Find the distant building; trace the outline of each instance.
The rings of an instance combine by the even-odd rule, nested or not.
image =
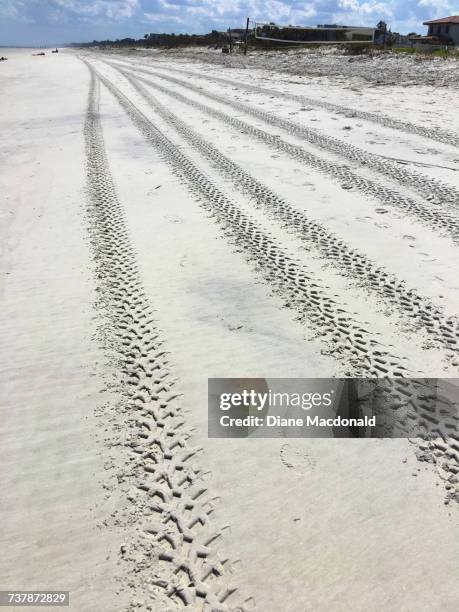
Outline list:
[[[438,38],[440,42],[446,44],[451,43],[459,47],[459,16],[450,16],[444,18],[427,21],[423,24],[428,26],[428,32],[425,38],[432,37]]]
[[[409,35],[403,35],[396,33],[398,34],[392,34],[391,41],[392,42],[392,46],[399,47],[405,47],[409,46],[410,42],[410,38]]]
[[[230,30],[231,34],[231,40],[234,42],[242,42],[245,38],[245,29],[232,29]],[[222,34],[228,36],[228,34],[224,32],[222,32]]]

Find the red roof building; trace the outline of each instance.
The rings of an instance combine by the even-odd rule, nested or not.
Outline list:
[[[427,36],[436,36],[443,42],[453,44],[459,47],[459,16],[450,16],[448,17],[430,20],[423,23],[428,26],[428,31]]]
[[[452,16],[448,17],[438,19],[432,20],[430,20],[422,23],[425,25],[444,24],[448,24],[455,23],[459,24],[459,16]]]

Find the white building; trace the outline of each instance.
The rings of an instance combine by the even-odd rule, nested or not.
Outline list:
[[[428,26],[428,31],[427,36],[434,36],[440,38],[441,41],[447,43],[450,39],[455,46],[459,46],[459,16],[451,16],[443,18],[427,21],[423,24]]]

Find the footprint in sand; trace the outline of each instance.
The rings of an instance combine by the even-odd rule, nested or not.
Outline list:
[[[177,224],[178,222],[179,224],[183,223],[183,218],[182,218],[178,216],[168,215],[164,215],[164,219],[165,219],[171,223]]]
[[[304,440],[293,440],[284,444],[283,444],[280,450],[280,459],[282,463],[287,469],[291,470],[297,474],[304,474],[314,470],[317,464],[316,458],[311,455],[308,451]]]

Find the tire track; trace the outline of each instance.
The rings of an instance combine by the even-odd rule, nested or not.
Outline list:
[[[459,147],[459,138],[455,133],[437,129],[433,130],[422,126],[381,115],[311,98],[252,85],[242,82],[185,70],[174,67],[174,71],[189,76],[202,78],[209,81],[219,83],[265,95],[273,96],[294,101],[302,104],[324,109],[331,112],[358,118],[390,128],[410,134],[415,134],[431,140],[456,147]],[[148,67],[147,63],[142,65]]]
[[[424,380],[407,379],[410,373],[398,359],[389,353],[371,337],[371,333],[360,327],[334,300],[323,294],[319,281],[285,255],[280,248],[257,228],[254,223],[220,192],[213,185],[179,149],[115,86],[100,75],[104,83],[120,103],[133,122],[195,196],[202,207],[212,213],[223,229],[229,240],[234,242],[246,252],[248,260],[281,295],[289,300],[286,305],[297,310],[300,321],[306,317],[318,330],[318,335],[331,346],[334,355],[344,359],[359,375],[381,377],[389,383],[381,417],[391,435],[416,438],[418,460],[432,463],[445,484],[446,492],[445,504],[457,498],[456,476],[459,472],[459,446],[457,406],[448,406],[441,399],[427,392]]]
[[[109,324],[105,333],[107,346],[114,355],[122,385],[125,390],[123,410],[131,417],[128,445],[131,451],[135,491],[129,498],[133,503],[139,520],[145,520],[141,540],[125,546],[122,555],[134,567],[129,579],[147,594],[152,584],[167,602],[162,608],[191,607],[195,610],[213,610],[217,612],[242,611],[249,609],[250,600],[242,601],[236,588],[227,581],[231,579],[231,563],[218,557],[218,548],[225,529],[214,526],[212,516],[216,503],[204,483],[205,473],[194,462],[201,449],[190,445],[191,428],[184,421],[178,393],[175,389],[166,354],[152,309],[143,289],[133,249],[130,243],[122,207],[118,199],[108,166],[99,114],[99,82],[90,67],[91,81],[84,135],[86,144],[88,199],[87,213],[90,241],[97,279],[98,305]]]
[[[384,378],[379,393],[386,399],[383,403],[383,412],[378,414],[378,421],[386,423],[387,435],[416,437],[416,456],[419,461],[433,464],[441,478],[445,483],[446,492],[445,503],[455,500],[459,502],[457,481],[459,469],[459,445],[457,404],[450,405],[430,389],[425,380],[397,378]],[[224,167],[230,177],[259,200],[263,201],[263,196],[271,197],[290,212],[296,213],[292,208],[199,136],[163,106],[153,99],[144,88],[138,85],[129,75],[124,74],[132,86],[139,91],[161,116],[194,146],[219,169],[219,165]],[[458,342],[450,332],[454,329],[454,335],[458,336],[458,323],[456,318],[447,319],[450,329],[440,324],[440,334],[436,334],[435,325],[442,314],[436,307],[424,301],[424,310],[421,316],[427,331],[441,337],[448,349],[455,348]],[[404,294],[398,305],[404,307],[411,300],[419,307],[423,300],[412,291],[405,289],[402,283],[394,279],[392,284],[389,279],[388,288],[390,292],[393,283],[403,287]],[[385,271],[377,268],[373,271],[383,281],[391,278]],[[309,223],[303,218],[303,227]],[[374,281],[374,275],[370,272],[369,277]],[[169,91],[157,86],[165,92]]]
[[[160,552],[158,558],[170,566],[173,576],[169,579],[155,575],[153,583],[163,587],[169,597],[186,606],[198,598],[205,598],[202,610],[209,608],[217,612],[227,609],[224,604],[237,593],[230,587],[221,587],[222,566],[226,573],[228,563],[214,564],[214,554],[205,565],[207,572],[203,575],[196,571],[195,565],[216,540],[214,536],[208,536],[203,547],[189,535],[196,524],[195,504],[191,506],[194,520],[187,524],[179,519],[185,505],[179,503],[179,512],[174,514],[177,492],[184,484],[188,493],[194,492],[200,484],[200,470],[194,467],[189,475],[186,462],[200,449],[189,449],[187,445],[188,433],[174,406],[176,399],[168,384],[168,366],[156,334],[143,345],[142,335],[148,328],[142,317],[148,315],[141,299],[136,302],[133,320],[126,316],[129,291],[127,281],[136,281],[135,261],[126,261],[131,247],[119,243],[119,226],[126,233],[119,204],[113,208],[113,184],[107,186],[106,173],[100,189],[96,189],[92,210],[103,215],[93,243],[97,257],[101,243],[108,242],[108,263],[104,259],[104,249],[99,260],[99,277],[106,279],[108,298],[114,286],[114,323],[121,322],[118,335],[122,339],[128,375],[132,364],[135,388],[134,407],[147,417],[152,415],[147,426],[142,419],[144,429],[143,440],[149,443],[146,450],[142,440],[135,439],[132,445],[142,459],[140,468],[154,475],[154,483],[146,482],[144,488],[149,497],[160,499],[148,509],[166,515],[166,519],[148,529],[155,543],[170,544],[170,552]],[[257,244],[252,252],[252,261],[270,281],[279,278],[273,263],[281,263],[289,278],[279,279],[279,288],[304,310],[306,296],[315,312],[320,306],[325,316],[334,308],[341,317],[333,323],[339,327],[340,336],[347,333],[347,314],[329,301],[319,301],[319,287],[300,273],[294,274],[295,264],[289,260],[265,237],[225,199],[199,171],[115,86],[101,76],[102,80],[138,128],[200,201],[203,208],[212,211],[230,235],[247,239],[237,241],[240,245],[249,247],[254,236],[262,240],[263,251]],[[419,445],[418,460],[434,463],[447,488],[447,503],[454,498],[458,469],[459,448],[457,432],[457,415],[445,415],[444,406],[432,404],[432,397],[426,397],[425,385],[401,377],[393,380],[395,387],[390,393],[386,423],[392,431],[425,436],[430,441]],[[387,355],[370,336],[369,341],[373,348],[372,359],[387,366]],[[362,359],[359,331],[351,341],[351,353]],[[148,370],[150,362],[154,364],[154,396],[148,389]],[[202,486],[196,495],[191,494],[193,503],[207,493]],[[204,522],[213,508],[211,499],[210,506],[199,515]],[[342,356],[349,354],[349,347],[334,346]],[[176,525],[180,535],[174,539],[169,523]],[[126,335],[125,329],[136,324],[133,336]],[[178,469],[182,473],[178,483],[171,479]],[[113,260],[113,246],[119,244],[118,256]],[[209,591],[209,572],[216,586]],[[89,159],[101,151],[88,149]],[[151,450],[152,445],[160,454],[159,462]],[[402,372],[392,370],[392,375],[409,374],[401,367]],[[185,541],[190,545],[186,554],[181,552]],[[178,459],[173,453],[178,447],[183,453]],[[368,338],[367,330],[361,330],[361,340]],[[115,275],[106,274],[113,263]],[[320,316],[323,333],[323,320],[330,322],[330,318]],[[107,235],[112,227],[113,231],[111,238]],[[120,291],[126,285],[128,293]],[[372,371],[364,366],[364,373]],[[375,367],[376,377],[381,372]],[[94,72],[88,63],[94,81]],[[363,357],[366,366],[369,357]],[[239,611],[247,609],[241,604]],[[149,470],[144,467],[149,460]],[[91,116],[88,112],[89,129]],[[168,423],[170,428],[162,431]],[[357,343],[352,350],[352,341]],[[164,464],[160,459],[165,454]]]
[[[223,154],[149,94],[149,92],[124,70],[120,70],[131,85],[137,90],[159,115],[193,146],[219,172],[230,179],[242,192],[250,194],[255,200],[257,204],[283,222],[285,228],[296,233],[306,244],[308,248],[314,248],[338,269],[344,270],[346,274],[373,291],[405,316],[414,321],[439,343],[447,348],[451,355],[457,357],[457,348],[459,337],[459,323],[456,317],[446,317],[443,311],[382,268],[378,266],[365,255],[352,248],[316,221],[309,218],[263,184],[255,179],[242,168]],[[153,87],[165,95],[169,95],[170,91],[155,83]],[[179,95],[180,101],[186,101]]]
[[[354,173],[348,166],[338,165],[317,156],[299,146],[288,143],[280,138],[232,116],[194,100],[183,97],[187,104],[246,134],[253,136],[265,144],[321,172],[338,180],[343,188],[348,189],[354,188],[378,200],[383,204],[393,206],[412,216],[418,221],[422,221],[431,228],[442,234],[451,236],[455,242],[459,242],[459,219],[444,211],[435,209],[375,182]],[[158,73],[154,75],[148,71],[149,76],[155,76],[183,87],[183,82],[171,77]],[[132,71],[139,80],[149,85],[152,83],[137,75],[138,70]],[[172,97],[181,95],[171,91],[167,93]],[[196,88],[197,93],[204,94]],[[205,95],[213,99],[213,95]]]
[[[262,120],[266,123],[281,128],[293,136],[303,138],[312,145],[357,163],[362,166],[383,175],[405,187],[410,187],[422,197],[435,205],[444,204],[454,206],[459,203],[459,192],[453,187],[430,177],[413,171],[409,171],[400,165],[382,157],[371,153],[336,138],[323,134],[317,130],[306,127],[293,121],[281,118],[242,102],[236,102],[227,98],[203,90],[196,86],[181,81],[181,84],[202,95]],[[162,73],[153,73],[146,70],[136,68],[135,70],[144,73],[158,76]]]
[[[159,154],[164,161],[183,182],[202,207],[211,213],[229,239],[245,250],[249,262],[286,301],[287,306],[297,312],[299,320],[308,319],[333,355],[350,366],[356,374],[375,376],[403,376],[411,374],[405,365],[406,359],[395,356],[374,338],[372,333],[350,315],[340,304],[340,296],[329,294],[328,288],[322,286],[320,278],[310,270],[294,261],[279,245],[260,229],[252,219],[242,211],[213,184],[201,170],[190,160],[110,81],[91,66],[90,67],[118,101],[134,124]]]

